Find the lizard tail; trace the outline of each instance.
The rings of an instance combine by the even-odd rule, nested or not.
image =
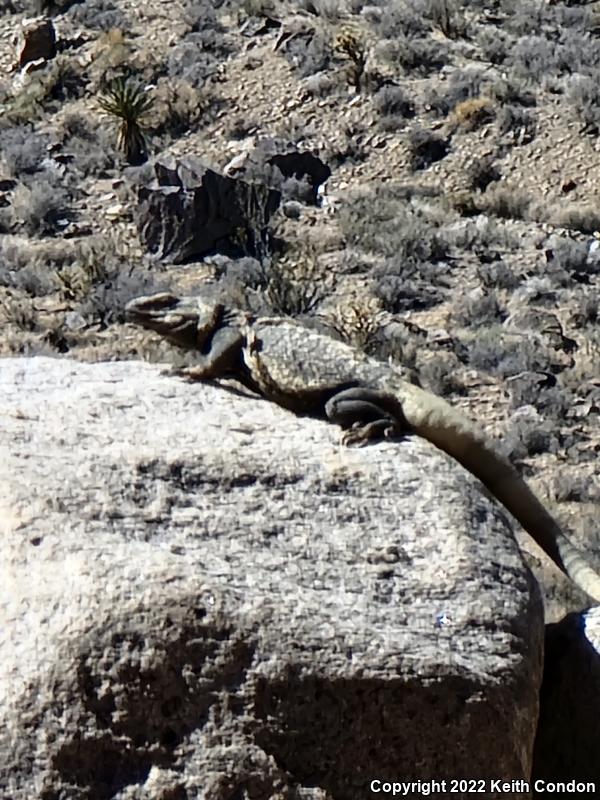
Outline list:
[[[600,575],[590,566],[586,557],[565,535],[556,521],[528,486],[512,464],[495,452],[486,435],[464,415],[440,398],[434,397],[413,386],[401,397],[402,409],[406,421],[413,432],[431,442],[451,456],[477,477],[517,520],[561,570],[595,601],[600,603]]]
[[[555,520],[512,465],[494,452],[487,443],[488,452],[482,457],[473,460],[478,461],[481,466],[477,469],[474,462],[469,468],[492,492],[554,562],[572,581],[597,602],[600,603],[600,575],[589,564],[584,553],[571,542]],[[491,469],[486,465],[491,455]]]
[[[600,577],[596,571],[588,564],[584,554],[561,532],[559,532],[558,542],[561,558],[566,574],[582,589],[591,597],[596,601],[600,603]]]

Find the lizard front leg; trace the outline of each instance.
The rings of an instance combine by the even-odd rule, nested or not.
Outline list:
[[[325,403],[325,411],[327,418],[343,428],[342,443],[362,445],[369,441],[400,436],[409,430],[404,418],[400,404],[395,398],[378,391],[360,386],[339,391]]]
[[[236,368],[240,362],[244,338],[240,330],[234,327],[226,327],[216,330],[211,338],[208,353],[197,352],[194,354],[195,364],[191,367],[180,369],[175,372],[189,380],[209,380],[228,376],[236,372]]]

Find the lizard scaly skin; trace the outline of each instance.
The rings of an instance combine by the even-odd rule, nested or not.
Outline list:
[[[480,480],[564,572],[596,601],[600,603],[600,575],[590,567],[584,556],[570,541],[510,462],[498,455],[484,432],[460,412],[440,398],[411,383],[400,368],[374,360],[344,343],[310,329],[291,319],[278,317],[259,317],[198,298],[159,294],[135,299],[128,304],[126,314],[129,321],[159,333],[179,346],[196,351],[196,365],[185,371],[187,377],[204,380],[231,377],[271,401],[293,412],[327,419],[340,425],[345,431],[343,439],[346,443],[361,444],[369,440],[413,434],[423,437],[451,456]]]

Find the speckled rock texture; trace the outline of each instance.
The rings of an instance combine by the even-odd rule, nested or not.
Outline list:
[[[543,618],[538,588],[524,566],[507,519],[471,476],[425,441],[386,442],[357,450],[341,447],[337,428],[317,420],[299,418],[266,402],[220,386],[188,384],[152,365],[134,362],[89,364],[43,358],[0,360],[0,520],[3,560],[0,588],[0,795],[15,800],[87,800],[271,798],[351,799],[392,796],[370,791],[371,781],[493,777],[509,780],[529,777],[541,677]]]

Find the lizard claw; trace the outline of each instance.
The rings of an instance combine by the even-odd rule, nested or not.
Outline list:
[[[342,445],[350,446],[363,446],[370,441],[376,440],[393,438],[399,434],[397,427],[389,420],[377,420],[367,424],[355,423],[348,429],[343,432],[341,438]]]

